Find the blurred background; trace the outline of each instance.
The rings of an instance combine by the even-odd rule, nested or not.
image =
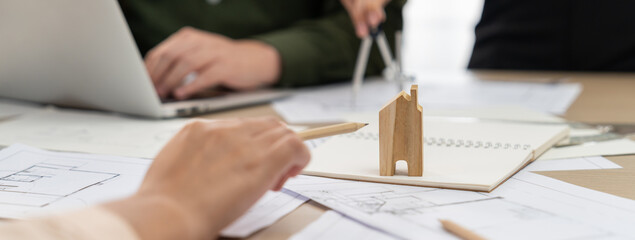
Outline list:
[[[405,72],[416,75],[419,80],[457,78],[462,78],[457,76],[465,72],[471,53],[474,41],[474,28],[480,18],[484,0],[409,0],[404,9],[404,23],[402,59]]]

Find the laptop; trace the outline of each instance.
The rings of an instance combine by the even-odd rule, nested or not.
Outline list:
[[[267,89],[245,92],[224,92],[211,94],[215,97],[182,101],[162,102],[155,90],[119,5],[116,0],[46,0],[0,1],[0,97],[65,106],[109,111],[154,118],[165,118],[189,115],[266,102],[289,95],[287,91]]]

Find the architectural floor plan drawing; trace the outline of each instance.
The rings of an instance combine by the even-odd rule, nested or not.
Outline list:
[[[109,157],[85,154],[49,152],[21,145],[15,145],[0,151],[0,217],[15,218],[21,218],[29,215],[82,207],[122,197],[135,192],[140,184],[151,161],[143,159],[116,157]]]
[[[43,207],[57,200],[94,185],[101,184],[111,179],[116,178],[120,174],[77,170],[82,166],[67,165],[63,162],[58,162],[54,160],[46,160],[45,162],[35,163],[20,171],[14,172],[0,178],[0,190],[4,196],[14,195],[2,204],[11,204],[35,207]],[[26,161],[19,156],[12,161]]]
[[[151,160],[143,159],[91,154],[54,152],[16,144],[0,151],[0,218],[24,218],[30,216],[59,212],[93,205],[125,197],[134,193],[142,182],[146,172],[151,164]],[[263,228],[272,224],[298,207],[308,199],[296,193],[286,190],[277,192],[269,191],[244,214],[232,224],[222,231],[222,236],[235,237],[246,237]]]
[[[579,187],[528,172],[521,172],[491,193],[417,187],[352,181],[306,176],[301,176],[289,181],[284,187],[310,198],[349,217],[362,221],[370,226],[399,238],[408,239],[420,239],[422,235],[430,239],[457,239],[442,229],[439,219],[449,219],[489,239],[627,239],[635,237],[635,231],[630,226],[635,223],[635,202]]]
[[[444,190],[432,188],[362,182],[307,176],[303,175],[290,180],[284,187],[301,194],[315,201],[352,218],[360,220],[373,227],[380,229],[400,238],[414,239],[418,236],[425,236],[431,239],[445,239],[452,236],[428,226],[411,221],[409,217],[422,216],[426,209],[453,204],[459,204],[463,202],[482,200],[492,198],[477,192]]]
[[[463,191],[450,191],[436,188],[414,187],[398,185],[379,184],[371,183],[366,184],[359,182],[337,180],[337,183],[321,183],[313,189],[307,185],[303,186],[302,194],[307,195],[312,199],[325,202],[342,204],[358,210],[370,215],[379,214],[387,214],[397,216],[405,216],[423,213],[423,210],[428,208],[476,201],[494,198],[477,192]]]

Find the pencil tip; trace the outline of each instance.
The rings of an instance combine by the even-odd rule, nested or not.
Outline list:
[[[364,126],[368,126],[370,124],[368,123],[364,123]]]

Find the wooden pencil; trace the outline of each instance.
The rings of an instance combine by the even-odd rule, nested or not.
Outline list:
[[[449,232],[462,239],[467,240],[484,240],[486,239],[473,232],[449,220],[439,219],[444,229]]]
[[[333,125],[317,128],[307,130],[299,132],[298,134],[302,140],[309,140],[319,138],[348,133],[354,132],[368,125],[367,123],[360,123],[352,122],[350,123],[345,123]]]

